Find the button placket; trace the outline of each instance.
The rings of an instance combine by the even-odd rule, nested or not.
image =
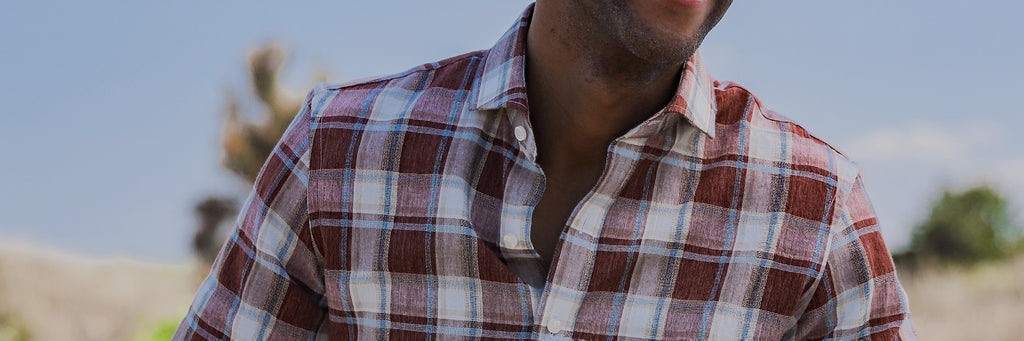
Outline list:
[[[524,114],[515,109],[507,108],[501,111],[508,123],[499,121],[493,136],[499,138],[501,143],[506,149],[501,152],[508,152],[512,162],[504,182],[504,193],[501,210],[501,220],[498,233],[492,237],[508,269],[530,287],[531,314],[538,325],[542,325],[539,318],[540,302],[547,273],[538,264],[539,257],[529,239],[532,207],[535,207],[539,198],[536,194],[542,190],[545,182],[543,173],[536,164],[534,139],[531,135],[529,122]]]
[[[545,289],[541,301],[541,315],[539,319],[543,324],[543,328],[551,334],[561,336],[560,332],[578,330],[573,322],[582,307],[590,282],[590,275],[594,269],[599,237],[604,227],[604,217],[612,201],[606,193],[618,193],[624,183],[620,177],[614,176],[615,170],[623,166],[620,162],[635,163],[635,160],[615,160],[611,155],[618,140],[608,147],[608,158],[604,166],[603,173],[592,191],[582,199],[569,221],[570,226],[566,233],[572,233],[573,237],[564,237],[558,256],[559,264],[554,266],[549,285]],[[566,266],[564,262],[571,262],[574,266]],[[564,243],[574,243],[570,248]],[[551,328],[553,323],[556,328]]]
[[[513,136],[519,145],[520,151],[524,153],[530,161],[536,161],[536,150],[535,141],[532,136],[529,121],[525,114],[516,110],[510,109],[506,109],[506,115],[513,128]]]
[[[592,272],[594,264],[593,262],[596,248],[591,247],[584,250],[580,245],[574,245],[575,251],[570,253],[566,248],[565,243],[572,243],[567,240],[562,240],[563,245],[559,256],[560,264],[571,258],[573,263],[581,266],[556,266],[552,275],[551,280],[542,297],[542,303],[540,320],[542,330],[552,335],[561,336],[564,331],[574,331],[574,322],[581,307],[589,285],[586,280],[588,273]],[[595,203],[592,196],[587,196],[583,200],[576,212],[569,222],[572,232],[565,232],[578,235],[582,234],[591,235],[587,239],[593,238],[596,244],[596,237],[600,223],[600,206]],[[561,286],[570,283],[575,285],[571,287]]]
[[[530,133],[529,122],[525,114],[517,110],[509,108],[504,108],[503,112],[511,125],[516,148],[526,159],[533,163],[535,170],[543,176],[539,168],[535,163],[536,155],[535,142]],[[531,217],[517,217],[514,224],[503,224],[499,244],[506,249],[511,249],[531,251],[532,245],[529,239],[529,231],[527,226]],[[532,204],[527,202],[517,203],[528,206]],[[525,171],[517,168],[513,173]],[[510,179],[512,178],[514,174],[510,174]]]

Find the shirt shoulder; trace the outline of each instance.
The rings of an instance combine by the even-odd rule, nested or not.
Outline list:
[[[369,172],[396,165],[416,164],[412,159],[428,157],[414,152],[466,127],[476,127],[479,120],[466,116],[483,58],[483,51],[476,51],[422,65],[395,74],[341,83],[320,83],[313,89],[310,104],[312,137],[311,142],[310,170],[315,173],[339,169],[361,169]],[[384,157],[400,150],[404,156]],[[409,148],[399,148],[399,146],[414,146]]]
[[[731,130],[744,135],[745,154],[756,161],[767,162],[786,167],[793,172],[809,172],[836,182],[837,187],[850,188],[861,171],[859,165],[847,154],[833,144],[813,133],[798,122],[781,114],[765,104],[748,89],[737,83],[714,81],[718,110],[716,121],[719,126],[740,124],[741,128]]]
[[[312,115],[317,121],[341,117],[361,117],[365,119],[384,119],[409,114],[413,110],[423,112],[423,106],[414,106],[417,102],[430,103],[431,110],[444,107],[436,100],[448,98],[450,104],[456,100],[464,101],[473,85],[480,67],[485,51],[479,50],[424,64],[394,74],[370,77],[342,82],[325,82],[317,84],[313,89],[314,97],[324,103],[318,110],[314,109]]]

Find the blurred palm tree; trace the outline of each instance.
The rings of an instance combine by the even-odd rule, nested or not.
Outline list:
[[[252,90],[261,107],[258,121],[253,121],[243,115],[243,107],[234,92],[229,92],[225,107],[222,113],[224,121],[221,139],[222,157],[222,166],[232,173],[247,187],[252,186],[269,155],[301,107],[302,99],[281,86],[278,75],[288,56],[287,50],[277,44],[272,43],[253,49],[248,56],[248,65],[252,83]],[[200,221],[193,238],[193,251],[202,260],[211,265],[227,236],[219,230],[225,221],[238,213],[239,208],[237,198],[210,196],[199,202],[194,209]],[[317,69],[314,78],[318,82],[328,79],[325,69]]]

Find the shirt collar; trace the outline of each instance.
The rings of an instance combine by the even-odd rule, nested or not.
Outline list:
[[[525,75],[525,60],[527,32],[535,4],[530,4],[517,21],[499,40],[496,44],[485,53],[482,71],[478,74],[474,90],[475,94],[474,110],[487,110],[503,108],[510,108],[526,113],[528,109]],[[699,51],[696,51],[686,64],[675,94],[663,111],[681,114],[694,126],[713,139],[715,134],[715,120],[717,109],[713,84],[713,79],[708,72]]]

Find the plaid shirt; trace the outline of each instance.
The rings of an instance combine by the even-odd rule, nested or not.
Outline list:
[[[349,83],[317,85],[265,164],[237,219],[235,231],[225,245],[173,339],[477,339],[818,339],[913,339],[907,304],[855,163],[790,120],[775,114],[742,86],[712,80],[697,53],[686,66],[674,98],[665,108],[609,145],[605,169],[597,184],[574,209],[562,232],[550,271],[545,271],[530,241],[531,215],[546,185],[529,121],[524,75],[525,38],[532,5],[493,48],[458,56],[387,77]]]

